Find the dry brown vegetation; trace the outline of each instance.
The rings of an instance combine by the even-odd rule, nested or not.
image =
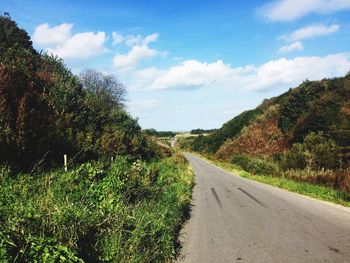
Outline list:
[[[269,120],[262,122],[256,122],[247,127],[242,130],[240,135],[236,138],[227,140],[219,149],[215,155],[218,159],[225,160],[230,160],[233,155],[245,154],[248,155],[261,155],[271,157],[277,152],[282,152],[286,149],[287,141],[281,131],[278,127],[278,120]]]

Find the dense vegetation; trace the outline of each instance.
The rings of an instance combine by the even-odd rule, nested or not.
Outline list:
[[[13,174],[6,166],[2,166],[0,172],[1,189],[0,196],[0,262],[8,262],[79,262],[83,260],[87,262],[163,262],[175,258],[177,245],[176,238],[190,202],[191,191],[193,184],[193,177],[183,156],[176,155],[157,162],[145,163],[140,160],[132,163],[125,157],[119,157],[112,163],[108,165],[102,162],[92,163],[85,163],[66,173],[59,171],[40,173],[34,177],[27,174]]]
[[[15,22],[7,16],[0,16],[0,23],[0,141],[0,159],[16,165],[24,169],[30,170],[39,165],[45,165],[51,167],[62,161],[62,154],[69,154],[70,159],[78,162],[121,154],[129,154],[133,156],[148,159],[154,155],[141,131],[137,121],[130,117],[123,107],[125,89],[113,76],[105,75],[93,70],[87,70],[76,76],[66,68],[61,59],[45,54],[38,53],[33,49],[28,34],[23,30],[18,28]]]
[[[175,132],[171,131],[158,131],[154,129],[145,129],[144,128],[143,133],[149,135],[149,136],[162,137],[173,137],[177,134]]]
[[[207,136],[190,137],[181,139],[178,143],[184,148],[214,156],[218,160],[229,162],[236,164],[248,171],[258,174],[266,174],[285,177],[296,180],[325,185],[337,188],[350,193],[350,73],[344,77],[331,79],[325,79],[321,81],[306,81],[299,86],[277,97],[265,101],[255,109],[251,111],[244,112],[223,125],[219,130]]]
[[[189,139],[190,141],[190,146],[192,150],[200,152],[204,152],[215,153],[226,140],[230,138],[234,137],[240,132],[242,128],[246,126],[254,119],[256,115],[260,113],[260,109],[244,112],[238,116],[226,123],[219,129],[211,133],[207,137],[201,134],[197,137],[193,137],[193,140]]]
[[[214,132],[218,129],[203,129],[197,128],[199,129],[192,129],[190,132],[190,134],[205,134]]]
[[[182,222],[186,217],[193,185],[193,176],[185,159],[152,139],[124,109],[125,88],[113,75],[106,75],[91,69],[83,71],[79,76],[74,75],[59,58],[35,51],[28,35],[8,15],[0,16],[0,206],[0,262],[160,262],[169,261],[175,257],[178,248],[177,235]],[[69,172],[62,170],[63,153],[69,156]]]

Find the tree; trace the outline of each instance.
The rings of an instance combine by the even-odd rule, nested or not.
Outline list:
[[[36,52],[32,46],[32,41],[31,41],[29,36],[25,30],[19,28],[16,22],[12,20],[8,13],[4,13],[4,15],[0,16],[0,53],[3,53],[2,54],[6,52],[11,48],[15,48],[16,49],[20,48],[23,49],[28,50],[33,53],[37,53]]]
[[[92,69],[85,70],[79,75],[80,81],[83,87],[87,92],[89,97],[89,94],[97,95],[97,97],[93,96],[92,97],[90,102],[96,104],[94,105],[102,109],[111,109],[115,107],[122,107],[125,100],[125,96],[126,92],[124,86],[112,75],[107,75]]]

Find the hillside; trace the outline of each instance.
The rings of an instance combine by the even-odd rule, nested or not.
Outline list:
[[[200,135],[197,137],[192,137],[192,139],[187,139],[190,141],[190,145],[187,145],[195,151],[215,153],[220,147],[227,139],[232,138],[238,135],[243,128],[248,125],[262,112],[260,108],[244,112],[239,115],[226,123],[220,128],[211,133],[207,136]]]
[[[232,119],[215,132],[205,137],[188,138],[179,142],[182,147],[206,154],[210,154],[220,160],[236,163],[246,169],[258,172],[259,168],[250,168],[255,165],[267,165],[269,173],[286,175],[287,171],[299,180],[300,178],[294,174],[295,170],[330,171],[328,175],[322,174],[314,175],[317,179],[304,176],[303,180],[325,181],[332,186],[339,183],[336,178],[335,174],[342,174],[342,178],[347,178],[343,184],[349,187],[350,145],[350,74],[344,77],[314,81],[306,81],[297,87],[279,96],[266,100],[254,110],[244,112]],[[261,164],[252,164],[256,162]]]

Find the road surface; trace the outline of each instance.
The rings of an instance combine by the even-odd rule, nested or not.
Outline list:
[[[350,262],[350,209],[306,197],[240,177],[226,172],[191,154],[186,154],[186,158],[190,161],[196,176],[196,186],[194,187],[191,217],[187,222],[181,232],[180,237],[182,248],[178,262],[198,262],[301,262]]]

